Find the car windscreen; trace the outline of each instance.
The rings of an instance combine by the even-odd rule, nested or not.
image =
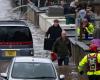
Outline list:
[[[19,27],[21,26],[0,26],[0,42],[20,42],[18,41],[22,42],[25,41],[23,42],[28,41],[32,41],[31,33],[28,27],[23,27],[25,26],[21,27],[23,26]]]
[[[11,73],[12,78],[21,79],[36,79],[49,78],[56,78],[54,67],[53,68],[52,64],[48,63],[43,63],[33,62],[35,63],[31,62],[15,62],[13,66],[12,73],[12,75]]]

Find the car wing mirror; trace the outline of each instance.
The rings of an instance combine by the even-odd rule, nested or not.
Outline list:
[[[6,80],[7,78],[7,73],[0,73],[1,77],[5,78]]]
[[[65,75],[61,74],[63,75],[60,75],[60,80],[64,80],[65,79]]]

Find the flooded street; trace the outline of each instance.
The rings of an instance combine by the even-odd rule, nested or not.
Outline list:
[[[0,20],[6,20],[11,19],[10,15],[11,16],[10,10],[12,9],[11,3],[11,0],[0,0]]]
[[[45,32],[44,34],[40,29],[36,27],[32,24],[31,23],[26,21],[31,30],[33,38],[33,43],[35,54],[36,55],[42,54],[46,52],[43,50],[43,44],[44,36]],[[11,0],[0,0],[0,20],[12,20],[13,17],[13,19],[16,18],[17,15],[18,19],[20,15],[16,12],[17,13],[14,13],[10,12],[14,9],[13,8],[11,5]]]
[[[35,56],[39,55],[37,56],[41,55],[41,56],[47,51],[43,50],[44,37],[45,33],[40,30],[41,29],[34,26],[34,25],[28,22],[28,24],[31,30],[33,39],[33,43]]]
[[[43,48],[45,34],[46,33],[42,32],[40,28],[36,27],[28,21],[26,21],[28,25],[31,30],[33,39],[34,52],[35,54],[34,53],[35,56],[44,57],[50,57],[50,54],[46,54],[50,52],[45,51]],[[57,69],[60,74],[64,74],[65,76],[65,80],[85,80],[87,79],[83,79],[83,77],[80,79],[79,75],[77,71],[77,67],[75,65],[72,61],[72,58],[70,58],[70,62],[68,66],[64,66],[60,67],[57,66],[57,62],[55,61],[54,63],[57,68]],[[10,0],[0,0],[0,20],[8,20],[13,18],[11,17],[15,16],[11,14],[10,11],[11,10],[13,9],[11,5]],[[7,65],[8,67],[9,62],[7,61],[3,61],[5,62],[0,61],[0,72],[5,72]],[[19,17],[19,15],[15,14],[16,15]],[[1,77],[0,80],[2,80]]]

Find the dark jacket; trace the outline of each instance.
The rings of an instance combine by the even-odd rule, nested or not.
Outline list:
[[[71,48],[69,38],[68,40],[67,36],[64,42],[60,36],[54,43],[53,48],[52,47],[53,52],[57,53],[58,56],[66,56],[70,55],[71,51]]]
[[[49,27],[49,28],[47,32],[46,33],[46,37],[51,36],[49,38],[54,40],[55,41],[59,36],[60,38],[62,30],[60,26],[59,25],[56,27],[53,26]]]

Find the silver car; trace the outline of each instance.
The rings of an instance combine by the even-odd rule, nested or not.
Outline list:
[[[50,59],[44,58],[40,58],[26,57],[17,57],[13,58],[13,59],[11,63],[7,69],[6,73],[1,73],[1,75],[4,79],[5,80],[61,80],[59,79],[63,80],[64,79],[64,75],[60,75],[60,78],[59,75],[57,73],[56,69],[54,65]]]
[[[7,59],[11,58],[15,56],[30,56],[34,54],[33,45],[33,41],[31,32],[27,24],[23,21],[18,21],[14,20],[16,21],[0,21],[0,60],[3,59]]]

